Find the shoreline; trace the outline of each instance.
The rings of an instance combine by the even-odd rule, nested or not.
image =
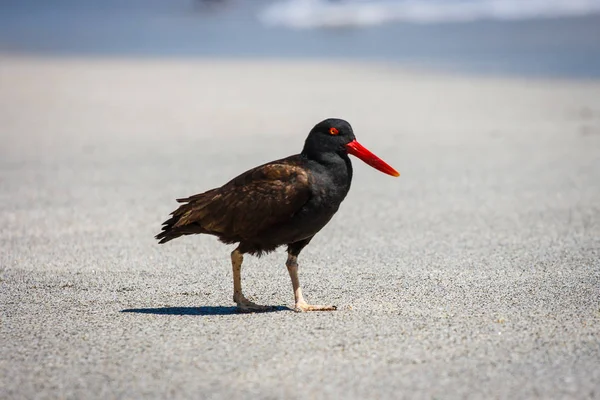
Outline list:
[[[457,79],[461,80],[472,79],[483,82],[487,81],[525,82],[536,84],[584,84],[600,82],[600,76],[592,76],[586,77],[578,76],[546,75],[548,74],[533,75],[514,73],[467,71],[461,68],[453,69],[446,67],[437,68],[426,64],[413,63],[391,60],[364,59],[309,56],[287,57],[268,57],[226,56],[222,57],[212,56],[194,56],[127,55],[83,54],[65,54],[30,52],[0,52],[0,61],[10,63],[39,63],[54,64],[62,62],[69,63],[99,63],[125,65],[137,64],[150,66],[192,64],[202,67],[219,66],[245,66],[256,67],[260,66],[291,67],[301,65],[315,67],[361,69],[377,72],[390,72],[409,76]]]

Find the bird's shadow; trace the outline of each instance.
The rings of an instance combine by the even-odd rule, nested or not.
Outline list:
[[[203,306],[199,307],[172,307],[150,308],[126,309],[120,311],[123,313],[136,313],[145,314],[168,315],[191,315],[195,316],[212,315],[226,315],[245,314],[245,312],[241,312],[237,307],[213,306]],[[290,311],[291,309],[285,306],[274,306],[269,310],[262,311],[254,313],[267,313],[283,311]]]

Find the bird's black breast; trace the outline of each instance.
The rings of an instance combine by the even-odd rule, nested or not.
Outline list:
[[[264,239],[278,244],[288,244],[314,236],[318,232],[327,224],[338,210],[340,205],[349,191],[352,177],[352,167],[349,159],[339,157],[332,165],[319,162],[308,159],[303,162],[304,169],[308,172],[311,194],[307,202],[288,220],[264,233]]]

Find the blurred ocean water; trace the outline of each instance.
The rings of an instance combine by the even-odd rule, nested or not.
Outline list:
[[[513,74],[529,76],[600,78],[600,0],[252,0],[56,0],[51,2],[40,0],[0,0],[0,53],[22,53],[68,55],[106,55],[129,56],[252,58],[268,57],[291,58],[299,57],[377,60],[398,63],[410,66],[474,73]]]
[[[367,26],[399,21],[420,23],[465,22],[487,19],[492,20],[515,20],[577,16],[583,16],[600,12],[600,0],[344,0],[285,0],[266,7],[261,14],[261,19],[264,23],[299,28],[337,27],[344,26]]]

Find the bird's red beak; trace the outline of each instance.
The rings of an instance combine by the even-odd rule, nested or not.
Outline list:
[[[391,176],[397,177],[401,174],[385,162],[375,155],[355,140],[354,140],[346,145],[348,153],[353,155],[360,159],[364,162],[376,169]]]

